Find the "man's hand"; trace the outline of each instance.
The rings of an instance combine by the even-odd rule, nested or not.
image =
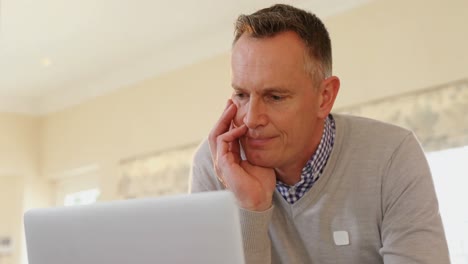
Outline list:
[[[232,121],[236,114],[237,109],[230,99],[227,106],[219,120],[210,133],[209,138],[210,149],[216,173],[219,180],[225,187],[233,192],[241,208],[253,211],[263,211],[269,209],[272,203],[272,198],[276,183],[275,172],[273,168],[267,168],[253,165],[246,160],[241,160],[239,138],[246,134],[248,130],[245,124],[238,127],[232,127]]]

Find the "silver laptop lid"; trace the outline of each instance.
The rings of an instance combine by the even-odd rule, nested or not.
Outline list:
[[[29,264],[116,264],[193,263],[218,263],[235,264],[244,263],[238,210],[232,193],[223,191],[182,195],[158,198],[129,200],[94,204],[82,206],[40,209],[34,209],[25,213],[24,218]]]

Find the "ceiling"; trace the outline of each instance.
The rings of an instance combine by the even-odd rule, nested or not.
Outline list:
[[[278,2],[267,0],[199,0],[195,1],[183,0],[164,1],[158,0],[83,0],[77,1],[55,0],[0,0],[0,112],[16,112],[34,114],[43,114],[59,110],[113,90],[229,50],[232,34],[233,23],[239,14],[251,12]],[[324,17],[352,8],[370,0],[291,0],[281,2],[312,10],[319,16]]]

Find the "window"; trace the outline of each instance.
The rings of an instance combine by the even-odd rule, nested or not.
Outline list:
[[[92,164],[62,172],[55,179],[55,202],[56,206],[61,206],[80,205],[93,203],[97,201],[100,195],[100,183],[99,166]]]
[[[468,212],[466,204],[468,200],[468,146],[456,148],[433,152],[427,154],[428,161],[432,171],[435,187],[438,197],[440,209],[451,257],[452,264],[464,264],[468,263]]]
[[[64,205],[67,206],[80,205],[91,204],[96,202],[100,194],[100,193],[99,189],[88,189],[90,190],[86,190],[73,193],[67,194],[64,199]]]

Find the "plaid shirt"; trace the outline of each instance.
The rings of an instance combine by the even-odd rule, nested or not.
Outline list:
[[[301,176],[301,180],[293,186],[288,185],[279,181],[276,182],[276,187],[283,197],[287,201],[291,204],[293,204],[301,198],[313,185],[319,178],[323,171],[333,147],[335,136],[335,122],[331,114],[326,119],[322,136],[319,146],[311,158],[302,170]]]

